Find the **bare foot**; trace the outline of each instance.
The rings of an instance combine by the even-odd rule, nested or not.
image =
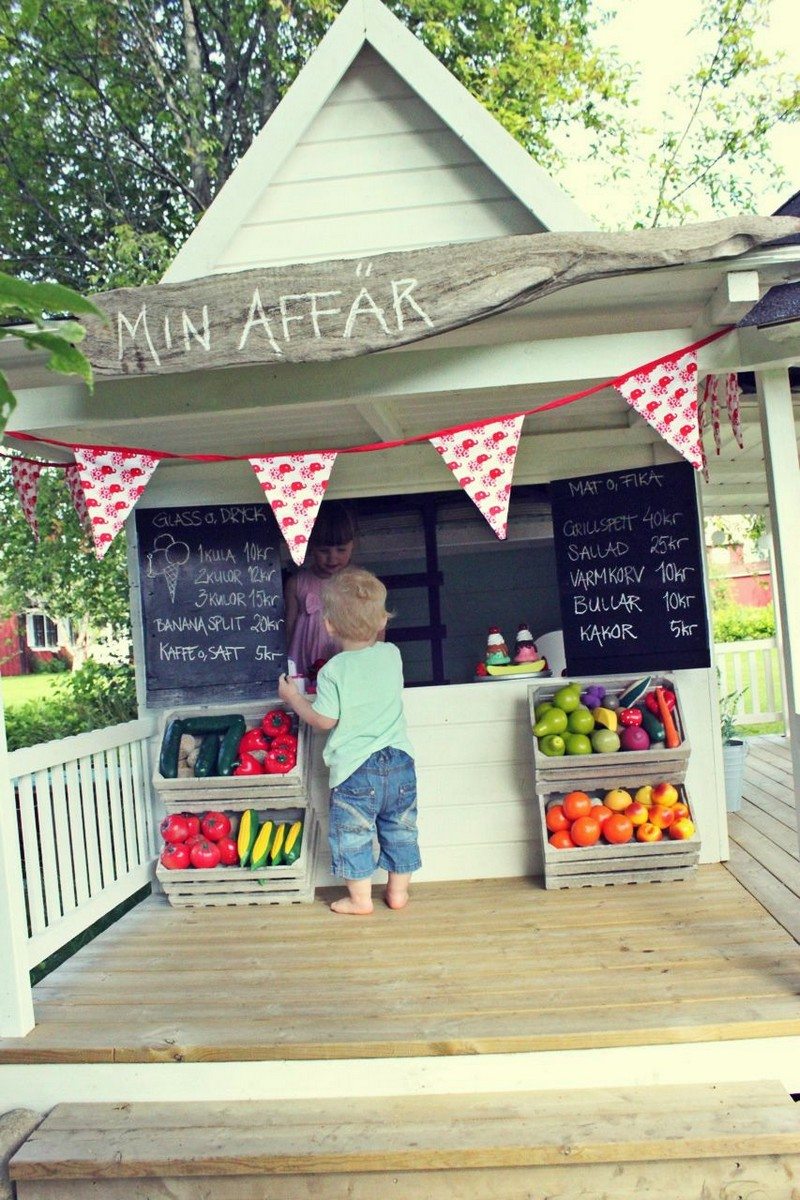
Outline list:
[[[396,910],[404,908],[408,904],[409,898],[409,894],[408,890],[404,890],[390,891],[387,887],[384,898],[387,906]]]
[[[332,902],[330,906],[331,910],[337,914],[352,915],[370,915],[373,911],[373,905],[371,900],[363,901],[356,901],[348,896]]]

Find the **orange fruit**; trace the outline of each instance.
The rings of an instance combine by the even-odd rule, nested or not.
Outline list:
[[[565,796],[562,802],[563,810],[566,816],[570,821],[574,821],[581,817],[587,816],[590,814],[592,806],[591,799],[588,794],[582,791],[572,791]]]
[[[598,842],[601,832],[601,825],[593,816],[589,815],[579,818],[573,822],[569,832],[572,839],[576,846],[590,846]]]
[[[613,811],[617,812],[624,811],[629,805],[633,803],[633,798],[627,790],[619,788],[614,788],[605,794],[603,801],[606,806]]]
[[[552,834],[548,840],[550,845],[557,849],[563,849],[574,848],[575,844],[572,839],[568,830],[561,830]]]
[[[603,823],[602,830],[603,835],[608,842],[614,844],[623,844],[629,841],[633,835],[633,824],[622,812],[615,812]]]
[[[591,817],[598,821],[602,827],[606,819],[612,815],[612,810],[603,804],[597,804],[592,806],[591,813],[590,812]]]
[[[565,813],[562,805],[552,805],[547,811],[545,821],[548,830],[553,833],[568,829],[570,822]]]

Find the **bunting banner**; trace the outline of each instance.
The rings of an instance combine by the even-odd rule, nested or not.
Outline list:
[[[88,515],[96,556],[102,560],[161,459],[158,455],[112,450],[99,450],[76,446],[74,450],[76,465]]]
[[[37,509],[39,482],[42,466],[38,463],[25,459],[13,459],[11,463],[11,471],[12,481],[24,515],[36,541],[39,540]]]
[[[631,374],[614,384],[630,406],[697,470],[702,465],[702,453],[699,443],[697,381],[697,353],[692,351],[679,356],[675,355]]]
[[[66,465],[65,472],[65,481],[75,510],[81,526],[85,533],[91,535],[92,526],[80,478],[80,470],[76,462]]]
[[[337,455],[336,450],[317,453],[296,454],[248,458],[273,511],[294,563],[300,567],[304,562],[308,543]]]
[[[504,540],[507,535],[508,512],[515,459],[524,418],[523,414],[476,425],[461,431],[434,436],[429,441],[451,471],[460,485],[476,505],[499,539]]]
[[[704,436],[708,423],[708,411],[709,399],[710,377],[706,377],[702,394],[698,400],[698,434],[701,458],[701,469],[705,483],[709,482],[708,462],[704,442]]]
[[[741,421],[740,391],[737,373],[729,373],[726,378],[726,404],[733,434],[739,449],[743,449],[744,445]]]

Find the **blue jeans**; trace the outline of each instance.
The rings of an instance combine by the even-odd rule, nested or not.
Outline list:
[[[354,773],[331,791],[329,840],[332,857],[332,872],[336,876],[351,880],[370,878],[376,867],[398,874],[412,873],[421,866],[417,834],[417,794],[414,761],[406,752],[390,747],[374,752]],[[373,845],[376,834],[380,850],[376,864]]]

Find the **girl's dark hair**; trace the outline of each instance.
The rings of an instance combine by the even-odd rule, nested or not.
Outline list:
[[[327,501],[320,506],[319,512],[309,540],[310,546],[335,546],[344,545],[355,540],[357,533],[357,524],[355,516],[345,504],[335,501]]]

